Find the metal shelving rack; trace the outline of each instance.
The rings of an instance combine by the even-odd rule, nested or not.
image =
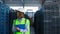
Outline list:
[[[0,34],[8,34],[9,32],[8,33],[9,27],[8,28],[9,23],[8,25],[9,21],[8,23],[9,19],[9,7],[6,5],[2,3],[4,2],[1,2],[0,5]]]
[[[60,34],[60,30],[59,32],[60,28],[60,18],[59,14],[60,16],[59,11],[59,6],[58,2],[50,2],[52,3],[49,2],[44,5],[45,9],[44,16],[44,34]]]

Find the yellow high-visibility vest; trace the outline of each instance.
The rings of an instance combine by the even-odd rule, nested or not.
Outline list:
[[[19,20],[17,19],[13,21],[14,27],[17,25],[22,24],[28,24],[27,28],[28,27],[27,33],[26,31],[25,34],[30,34],[30,20],[28,19],[22,18],[22,19],[19,23]],[[24,34],[24,32],[19,32],[15,31],[14,34]]]

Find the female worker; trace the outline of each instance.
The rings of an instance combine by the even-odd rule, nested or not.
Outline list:
[[[30,20],[25,18],[24,17],[24,13],[19,11],[17,11],[17,19],[13,20],[13,30],[14,34],[30,34]]]

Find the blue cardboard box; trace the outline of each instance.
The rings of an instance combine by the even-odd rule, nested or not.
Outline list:
[[[19,24],[21,25],[17,25],[15,26],[21,29],[25,29],[25,24]]]

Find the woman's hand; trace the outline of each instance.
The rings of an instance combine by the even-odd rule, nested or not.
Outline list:
[[[20,31],[20,28],[16,28],[17,31]]]

